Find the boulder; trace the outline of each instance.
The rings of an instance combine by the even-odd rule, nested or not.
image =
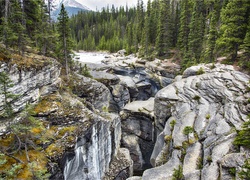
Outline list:
[[[120,77],[121,82],[125,83],[129,91],[130,96],[131,100],[133,100],[137,99],[139,92],[137,87],[134,81],[131,77],[127,76],[124,76],[118,75],[119,79]]]
[[[84,98],[94,106],[94,108],[95,108],[102,111],[104,108],[107,109],[108,109],[110,100],[112,96],[108,88],[103,84],[97,81],[90,78],[85,77],[80,75],[75,74],[75,76],[72,81],[73,85],[73,89],[72,90],[74,94],[81,98]]]

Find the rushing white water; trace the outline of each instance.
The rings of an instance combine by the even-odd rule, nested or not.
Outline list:
[[[78,53],[74,53],[75,55],[74,60],[81,62],[92,63],[94,63],[99,64],[103,62],[101,61],[105,59],[105,56],[109,55],[107,54],[109,53],[101,52],[80,52]]]

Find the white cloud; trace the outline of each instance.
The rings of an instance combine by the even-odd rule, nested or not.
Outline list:
[[[123,1],[119,0],[75,0],[78,2],[86,6],[92,10],[96,10],[96,7],[99,11],[100,9],[101,11],[102,7],[107,7],[108,4],[111,8],[112,3],[113,5],[114,3],[115,7],[124,6],[125,8],[126,4],[130,7],[132,6],[136,6],[137,2],[137,0],[121,0]],[[146,5],[147,1],[148,0],[142,0],[144,1],[144,5]]]

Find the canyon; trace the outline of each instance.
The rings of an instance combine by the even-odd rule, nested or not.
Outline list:
[[[60,75],[62,66],[52,58],[48,59],[37,58],[41,65],[26,67],[1,62],[0,71],[6,71],[14,85],[10,90],[13,94],[20,94],[19,98],[13,103],[13,109],[17,114],[24,109],[27,103],[35,105],[35,117],[50,124],[49,128],[56,126],[59,130],[66,127],[73,127],[73,131],[69,129],[59,138],[47,145],[46,153],[51,162],[50,167],[51,179],[127,179],[132,180],[171,179],[176,178],[175,171],[181,171],[185,179],[231,179],[238,178],[238,174],[249,155],[249,149],[242,147],[238,147],[233,144],[237,131],[241,130],[242,124],[247,121],[247,116],[250,111],[249,75],[235,70],[233,66],[220,64],[202,64],[188,68],[181,74],[179,65],[167,60],[144,61],[132,55],[126,57],[123,50],[115,54],[107,54],[101,63],[82,62],[77,58],[70,76],[70,81],[64,87],[64,80]],[[91,77],[81,75],[85,64]],[[1,123],[1,133],[5,132],[7,124]],[[183,133],[186,127],[191,127],[192,131],[187,134]],[[0,101],[0,111],[3,107],[3,101]],[[47,147],[56,147],[50,152]],[[235,172],[231,173],[233,167]]]

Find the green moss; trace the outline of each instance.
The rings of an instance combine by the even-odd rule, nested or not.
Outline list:
[[[172,136],[171,135],[167,135],[164,137],[164,141],[167,143],[171,141],[172,140]]]
[[[211,156],[207,156],[206,159],[208,163],[211,163],[212,161],[212,157]]]
[[[236,168],[234,167],[230,168],[229,169],[229,173],[233,176],[235,177],[236,173]]]
[[[194,100],[199,101],[201,97],[197,95],[196,94],[193,98]]]
[[[210,69],[212,69],[216,68],[215,64],[213,63],[210,67]]]
[[[209,114],[207,114],[206,117],[207,120],[211,118],[211,115]]]
[[[180,164],[177,169],[174,169],[173,177],[172,180],[180,180],[184,179],[183,170],[183,168]]]
[[[199,157],[197,162],[197,166],[200,171],[203,167],[203,159],[200,157]]]
[[[107,106],[103,106],[102,109],[103,112],[109,112],[109,110]],[[139,109],[138,109],[139,111],[141,110]]]
[[[196,75],[200,75],[205,73],[204,69],[201,67],[200,67],[198,71],[197,70]]]
[[[172,130],[173,130],[176,123],[176,120],[173,120],[170,122],[170,126]]]

